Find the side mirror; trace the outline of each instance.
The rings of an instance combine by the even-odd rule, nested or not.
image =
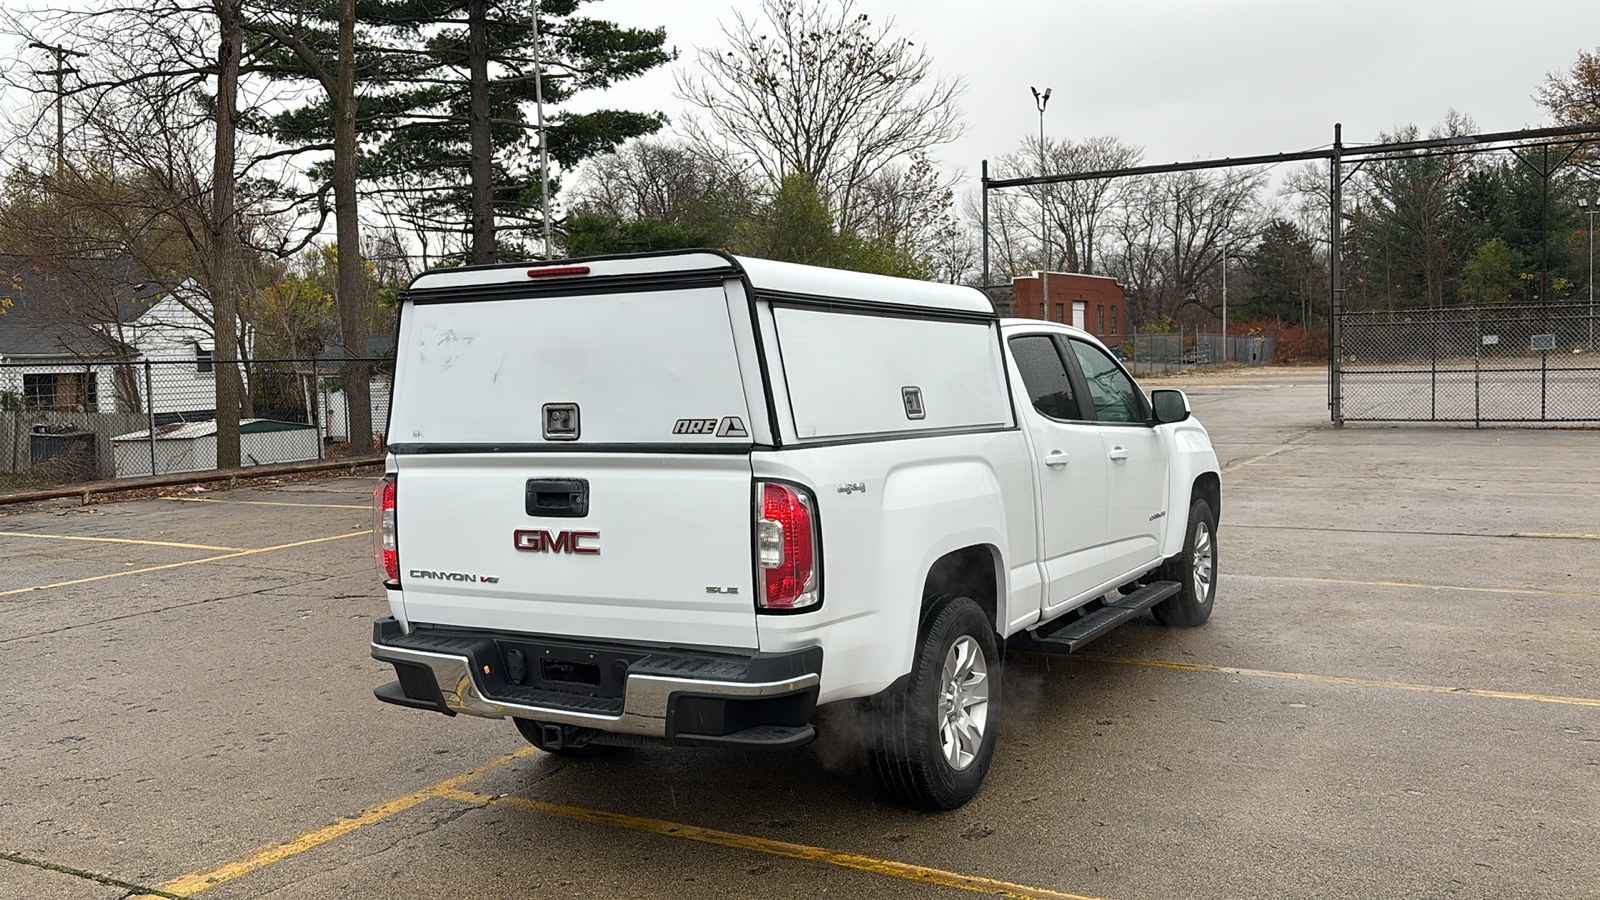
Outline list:
[[[1182,390],[1172,389],[1156,389],[1151,392],[1154,425],[1182,422],[1190,418],[1191,411],[1186,394]]]

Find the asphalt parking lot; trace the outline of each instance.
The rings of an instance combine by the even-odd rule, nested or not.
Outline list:
[[[909,897],[990,895],[1045,898],[1574,897],[1600,892],[1600,437],[1593,431],[1326,427],[1322,371],[1271,370],[1182,380],[1225,465],[1220,588],[1214,618],[1199,630],[1164,630],[1148,620],[1114,632],[1081,657],[1010,656],[1000,750],[984,791],[964,809],[942,815],[894,808],[834,740],[782,755],[636,749],[598,760],[560,760],[531,750],[508,723],[429,714],[378,704],[370,690],[393,673],[367,656],[372,620],[387,613],[371,560],[370,477],[344,477],[95,505],[0,507],[0,709],[0,897],[96,898],[597,897]]]

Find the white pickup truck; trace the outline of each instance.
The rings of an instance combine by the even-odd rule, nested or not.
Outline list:
[[[375,691],[379,699],[415,709],[512,719],[525,737],[546,751],[575,754],[614,743],[786,748],[812,740],[817,706],[851,702],[867,715],[869,761],[890,793],[911,804],[953,809],[977,792],[995,750],[1004,645],[1067,653],[1149,608],[1162,624],[1197,626],[1210,616],[1217,583],[1218,464],[1207,434],[1176,389],[1144,394],[1104,345],[1079,329],[1041,321],[999,319],[987,297],[972,289],[694,251],[430,272],[413,281],[402,300],[386,475],[375,490],[377,557],[392,616],[375,623],[371,652],[399,675]]]

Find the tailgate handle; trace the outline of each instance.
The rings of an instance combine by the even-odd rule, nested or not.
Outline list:
[[[525,510],[528,516],[554,517],[587,517],[589,503],[589,486],[586,479],[529,479],[526,484]]]

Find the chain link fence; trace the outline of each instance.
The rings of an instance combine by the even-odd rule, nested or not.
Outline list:
[[[1135,375],[1172,373],[1186,369],[1205,368],[1228,364],[1251,366],[1267,365],[1274,361],[1276,353],[1275,339],[1269,335],[1226,335],[1194,331],[1182,331],[1175,333],[1138,332],[1103,338]]]
[[[1330,387],[1334,421],[1500,423],[1600,423],[1600,353],[1596,353],[1600,321],[1588,303],[1477,306],[1341,313]]]
[[[0,490],[210,470],[218,467],[216,407],[218,369],[227,364],[239,367],[243,392],[239,442],[240,464],[246,467],[348,456],[352,418],[347,380],[356,363],[365,363],[368,371],[370,419],[376,447],[382,449],[392,383],[393,359],[348,360],[284,359],[224,363],[199,355],[187,358],[128,361],[87,360],[0,363]]]

